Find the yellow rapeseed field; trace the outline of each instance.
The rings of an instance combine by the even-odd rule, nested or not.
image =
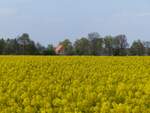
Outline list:
[[[150,113],[150,57],[96,57],[92,56],[86,57],[82,56],[68,57],[70,56],[63,57],[59,57],[29,56],[1,56],[0,59],[0,113]]]

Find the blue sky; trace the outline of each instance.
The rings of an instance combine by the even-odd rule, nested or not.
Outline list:
[[[0,37],[15,37],[25,32],[30,34],[31,38],[36,41],[40,42],[45,45],[49,43],[58,44],[56,43],[66,38],[68,38],[73,41],[78,38],[85,36],[90,32],[99,32],[101,36],[109,35],[126,34],[128,38],[129,42],[131,42],[136,39],[146,40],[150,40],[150,0],[0,0]]]

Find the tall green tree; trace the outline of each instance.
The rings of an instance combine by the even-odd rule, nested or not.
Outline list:
[[[16,39],[7,39],[6,42],[5,49],[4,47],[4,52],[3,53],[7,55],[17,55],[18,53],[19,48],[19,44],[18,44]]]
[[[45,50],[43,52],[44,55],[56,55],[54,48],[55,47],[51,44],[49,44]]]
[[[17,41],[19,45],[19,54],[28,55],[34,55],[38,53],[38,51],[34,42],[34,41],[31,40],[29,35],[26,33],[22,34],[18,39],[17,37]]]
[[[150,55],[150,41],[145,41],[143,42],[145,49],[145,53],[146,55]]]
[[[66,39],[63,41],[59,43],[64,46],[64,54],[67,55],[73,55],[74,54],[72,42],[68,39]]]
[[[105,49],[105,55],[107,55],[112,56],[113,54],[113,37],[111,36],[106,36],[104,39],[104,43],[105,47],[104,45]]]
[[[6,44],[5,40],[3,38],[1,39],[0,40],[0,54],[2,55],[4,51]]]
[[[74,44],[75,52],[77,55],[90,55],[90,42],[87,38],[83,37],[83,38],[76,40]]]
[[[116,55],[122,56],[127,55],[127,48],[129,45],[127,41],[127,40],[126,36],[121,34],[121,35],[116,36],[113,41],[113,54]]]
[[[103,38],[100,38],[102,37],[98,34],[100,33],[94,32],[89,34],[88,33],[88,38],[90,42],[90,54],[93,55],[102,55],[103,53],[103,46],[104,42],[103,44]]]
[[[133,55],[137,55],[141,56],[145,54],[145,49],[144,44],[140,41],[142,40],[136,40],[138,41],[134,41],[131,46],[130,50],[130,54]]]

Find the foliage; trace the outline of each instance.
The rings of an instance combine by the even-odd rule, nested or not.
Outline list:
[[[150,57],[77,57],[44,57],[40,56],[34,57],[30,56],[26,57],[25,56],[19,57],[9,56],[0,56],[0,68],[1,66],[0,75],[0,112],[3,113],[150,113],[150,70],[149,66],[150,62]]]
[[[66,39],[63,41],[59,43],[64,46],[64,54],[67,55],[73,55],[73,48],[72,44],[69,39]]]
[[[68,39],[66,39],[62,41],[61,40],[57,47],[57,45],[48,44],[47,46],[42,46],[39,42],[35,43],[30,37],[29,34],[25,33],[24,33],[20,36],[14,39],[5,39],[1,38],[0,41],[0,55],[57,55],[84,55],[103,56],[130,56],[128,55],[137,56],[135,55],[142,56],[149,56],[150,54],[150,41],[143,41],[137,40],[139,41],[132,41],[134,42],[130,46],[125,35],[121,34],[116,36],[109,36],[101,37],[99,33],[95,32],[92,33],[89,33],[88,36],[77,39],[73,42],[72,42]],[[60,46],[60,45],[63,46],[63,52],[60,52],[61,54],[55,50],[56,48]]]
[[[144,50],[145,52],[145,48],[144,45],[139,39],[138,41],[134,41],[132,45],[130,50],[132,55],[137,55],[141,56],[145,54]],[[148,48],[149,48],[149,47],[148,46]]]
[[[75,54],[80,55],[90,55],[90,42],[87,38],[83,37],[81,39],[77,39],[74,44],[75,52]]]

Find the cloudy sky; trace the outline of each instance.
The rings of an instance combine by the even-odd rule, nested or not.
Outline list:
[[[30,34],[33,40],[40,42],[43,44],[53,43],[54,44],[65,38],[69,38],[72,41],[82,36],[86,36],[90,32],[99,32],[101,36],[109,35],[126,34],[130,42],[136,39],[146,40],[150,40],[150,0],[0,0],[0,37],[15,37],[25,32]]]

